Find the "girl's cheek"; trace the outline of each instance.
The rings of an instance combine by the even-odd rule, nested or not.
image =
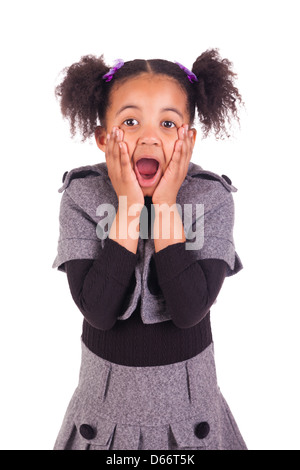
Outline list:
[[[134,152],[136,147],[137,146],[130,142],[129,143],[126,139],[126,135],[124,138],[125,143],[126,141],[128,152],[128,154],[131,161],[132,163]]]
[[[134,153],[137,146],[137,142],[138,140],[128,133],[126,133],[123,129],[124,134],[123,141],[125,142],[127,146],[128,152],[130,159],[132,159]]]

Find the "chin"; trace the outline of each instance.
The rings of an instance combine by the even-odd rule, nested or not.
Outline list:
[[[152,198],[154,191],[155,188],[142,188],[143,194],[145,196],[151,196]]]

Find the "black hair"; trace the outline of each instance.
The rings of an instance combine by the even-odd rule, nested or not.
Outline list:
[[[107,82],[103,77],[110,69],[105,62],[103,56],[97,57],[93,55],[83,56],[80,61],[64,69],[64,77],[60,84],[55,88],[56,97],[60,100],[60,104],[63,117],[69,119],[71,134],[73,138],[78,131],[83,141],[94,135],[95,128],[99,123],[105,127],[105,118],[111,92],[114,86],[137,75],[144,73],[149,73],[165,75],[174,78],[187,95],[187,103],[190,120],[190,125],[194,123],[196,108],[204,137],[213,132],[217,138],[229,136],[228,131],[232,119],[238,119],[238,109],[237,104],[242,102],[238,89],[233,85],[236,75],[232,70],[232,64],[229,60],[220,58],[218,49],[211,49],[203,53],[197,58],[192,67],[192,71],[199,81],[190,82],[185,71],[180,68],[176,63],[160,59],[142,60],[138,59],[126,62],[120,69],[116,71],[111,81]]]

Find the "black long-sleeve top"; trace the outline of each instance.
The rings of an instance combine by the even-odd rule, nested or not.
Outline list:
[[[134,273],[137,260],[137,255],[108,238],[98,260],[73,260],[66,262],[65,267],[72,296],[76,304],[84,316],[82,339],[85,345],[97,355],[111,362],[129,366],[152,366],[169,364],[189,359],[204,350],[212,341],[209,311],[221,288],[226,275],[227,263],[222,260],[210,259],[195,261],[183,243],[171,245],[153,255],[148,282],[149,291],[154,295],[162,291],[165,301],[166,309],[172,320],[153,324],[144,324],[140,318],[140,304],[128,320],[117,320],[126,308],[128,297],[135,287],[135,278]],[[145,205],[151,204],[151,198],[145,198]]]

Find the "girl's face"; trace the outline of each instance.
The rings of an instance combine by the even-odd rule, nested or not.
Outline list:
[[[106,147],[106,135],[111,133],[113,128],[117,127],[123,131],[132,167],[136,174],[144,195],[152,196],[154,191],[165,171],[173,155],[175,143],[178,139],[178,129],[185,124],[189,124],[189,116],[187,108],[187,98],[185,93],[176,81],[167,76],[144,73],[123,83],[112,90],[110,98],[110,105],[107,110],[106,117],[106,129],[98,127],[96,131],[96,138],[97,144],[105,153]],[[143,178],[138,170],[142,162],[136,164],[141,159],[156,160],[156,176],[152,178]],[[193,129],[195,142],[197,130]]]

